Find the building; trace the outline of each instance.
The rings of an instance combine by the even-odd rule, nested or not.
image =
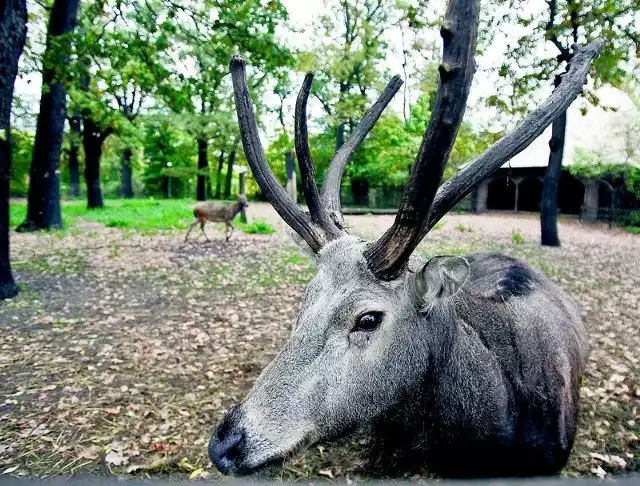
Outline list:
[[[567,127],[563,163],[563,171],[559,182],[558,197],[559,213],[579,215],[586,220],[594,220],[609,212],[613,201],[612,193],[613,189],[607,182],[597,179],[573,177],[566,168],[577,163],[596,163],[601,160],[611,163],[640,165],[640,112],[626,93],[610,86],[604,86],[595,92],[601,103],[598,107],[589,106],[585,115],[581,111],[586,105],[584,100],[579,99],[571,105],[567,113]],[[470,203],[472,211],[483,212],[488,210],[539,211],[542,191],[542,181],[548,163],[551,126],[529,146],[529,147],[505,164],[492,176],[474,188]]]

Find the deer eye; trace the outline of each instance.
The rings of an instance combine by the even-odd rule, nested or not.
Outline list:
[[[383,316],[383,312],[369,312],[362,315],[358,318],[354,327],[352,331],[365,331],[370,332],[376,330],[380,325],[382,321]]]

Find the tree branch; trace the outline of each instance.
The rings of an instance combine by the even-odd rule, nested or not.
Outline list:
[[[512,132],[499,141],[441,186],[437,193],[429,218],[427,225],[421,233],[421,238],[456,204],[477,184],[486,178],[515,156],[526,148],[561,114],[566,111],[582,90],[582,86],[586,83],[591,64],[600,53],[603,47],[603,42],[599,41],[581,48],[575,45],[573,56],[568,68],[568,72],[562,75],[562,81],[549,98],[535,110]]]
[[[324,100],[316,93],[312,94],[321,104],[326,113],[330,116],[332,115],[332,111],[330,105]]]
[[[557,0],[546,0],[549,7],[549,20],[545,27],[546,34],[546,38],[552,42],[560,52],[560,57],[561,61],[568,62],[571,58],[571,56],[568,48],[563,45],[559,40],[555,31],[555,20],[557,13]]]
[[[451,0],[441,30],[443,41],[443,60],[439,67],[440,80],[434,103],[430,120],[408,182],[405,188],[393,226],[374,244],[364,252],[370,270],[379,278],[392,281],[401,274],[411,254],[420,241],[421,230],[426,226],[429,212],[462,121],[475,69],[475,54],[480,7],[479,0]]]

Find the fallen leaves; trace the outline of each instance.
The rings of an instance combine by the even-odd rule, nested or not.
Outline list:
[[[234,238],[227,246],[222,236],[210,244],[183,244],[177,232],[150,237],[108,229],[97,238],[79,234],[57,239],[48,235],[16,235],[13,246],[17,260],[26,261],[33,257],[74,268],[72,272],[62,269],[18,269],[18,278],[28,290],[0,308],[0,321],[7,324],[0,336],[0,461],[2,473],[39,475],[52,473],[103,472],[103,464],[115,475],[173,474],[196,479],[215,475],[205,451],[213,426],[228,407],[243,396],[286,339],[299,308],[304,286],[315,270],[282,235]],[[581,306],[593,347],[581,394],[582,417],[569,470],[570,474],[608,476],[638,469],[640,450],[640,328],[640,272],[632,263],[640,261],[640,239],[621,238],[614,232],[561,223],[562,249],[547,250],[532,243],[512,246],[510,221],[516,221],[527,242],[537,241],[539,221],[487,216],[451,216],[453,222],[428,237],[419,248],[430,253],[488,250],[505,251],[539,266],[573,295]],[[357,470],[358,456],[367,441],[357,441],[341,447],[319,447],[295,457],[285,477],[343,479]],[[377,236],[393,218],[347,218],[352,231]],[[462,234],[454,229],[457,223],[471,224],[479,230]],[[118,256],[111,258],[114,243],[120,245]]]
[[[128,458],[124,456],[123,452],[119,451],[109,451],[105,456],[104,460],[106,464],[111,465],[120,466],[128,463]]]

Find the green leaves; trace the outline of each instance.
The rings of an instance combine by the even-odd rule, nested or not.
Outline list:
[[[563,72],[565,62],[571,51],[571,45],[576,42],[583,45],[598,39],[605,39],[603,52],[593,64],[592,75],[596,86],[605,83],[618,87],[625,79],[638,77],[637,54],[640,43],[640,4],[635,0],[588,0],[577,2],[570,0],[552,0],[533,10],[530,3],[524,0],[493,0],[488,7],[489,12],[496,12],[484,19],[484,30],[504,31],[508,29],[524,33],[506,52],[506,59],[497,71],[505,85],[498,87],[497,93],[486,100],[488,104],[508,113],[519,114],[527,111],[531,103],[537,101],[537,94],[541,87],[548,85],[555,75]]]

